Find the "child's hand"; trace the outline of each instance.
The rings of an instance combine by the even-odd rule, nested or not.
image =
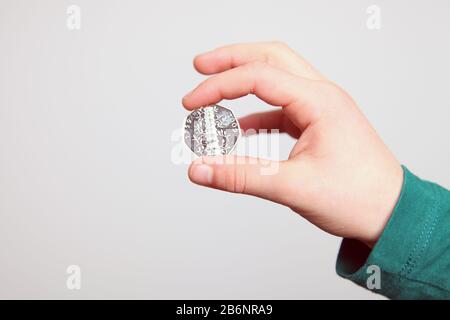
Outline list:
[[[348,94],[320,74],[309,64],[285,45],[278,43],[257,43],[226,46],[195,57],[194,66],[200,72],[211,76],[183,98],[183,104],[188,110],[218,102],[223,99],[234,99],[252,93],[269,104],[281,107],[273,111],[248,115],[240,120],[242,129],[278,129],[298,139],[288,159],[280,162],[278,172],[272,175],[261,175],[260,165],[241,159],[233,164],[219,163],[210,157],[194,161],[189,170],[189,177],[195,183],[232,192],[249,194],[271,200],[289,207],[322,229],[334,235],[357,239],[371,246],[376,242],[390,216],[400,192],[403,178],[402,168]]]

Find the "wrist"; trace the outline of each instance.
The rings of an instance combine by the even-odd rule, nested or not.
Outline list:
[[[378,202],[372,213],[368,215],[368,220],[369,224],[364,235],[358,240],[366,244],[369,248],[373,248],[382,234],[386,226],[392,215],[397,204],[403,187],[404,179],[404,173],[400,164],[397,164],[385,175],[386,179],[382,181],[378,194],[375,198]]]

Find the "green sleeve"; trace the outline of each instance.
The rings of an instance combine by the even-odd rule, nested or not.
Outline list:
[[[368,283],[371,290],[393,299],[450,299],[450,191],[443,188],[437,184],[422,180],[411,173],[407,168],[403,167],[404,179],[401,194],[394,210],[380,238],[372,250],[356,240],[344,239],[339,252],[336,265],[336,270],[339,275],[367,288]],[[379,276],[378,286],[374,276]]]

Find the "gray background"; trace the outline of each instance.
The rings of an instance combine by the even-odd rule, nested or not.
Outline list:
[[[449,187],[450,90],[449,1],[367,1],[363,0],[325,1],[95,1],[89,0],[55,1],[0,0],[0,298],[326,298],[381,298],[335,275],[334,266],[340,239],[323,233],[286,208],[259,199],[204,189],[191,184],[186,177],[187,165],[174,165],[171,160],[172,134],[187,113],[181,106],[181,97],[203,78],[194,72],[191,61],[195,54],[224,44],[247,41],[282,40],[299,52],[325,74],[349,91],[398,158],[417,174]],[[224,102],[239,115],[269,108],[251,96],[235,101]],[[373,3],[382,8],[382,30],[370,32],[366,27],[366,8]],[[66,289],[66,267],[72,263],[82,268],[82,288],[78,292]],[[80,31],[69,31],[66,26],[66,7],[71,4],[80,5],[82,12],[82,26]],[[281,157],[286,157],[294,141],[282,136]]]

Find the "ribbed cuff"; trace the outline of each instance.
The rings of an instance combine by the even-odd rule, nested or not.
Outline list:
[[[432,237],[438,218],[439,196],[437,198],[436,185],[420,179],[411,173],[407,168],[403,166],[404,179],[401,193],[394,210],[381,236],[372,250],[356,240],[344,239],[341,246],[336,264],[336,270],[339,275],[367,288],[367,281],[373,273],[373,269],[368,267],[374,265],[378,267],[381,272],[381,288],[368,288],[391,298],[417,298],[420,293],[414,290],[416,284],[408,282],[410,276],[425,253]]]

